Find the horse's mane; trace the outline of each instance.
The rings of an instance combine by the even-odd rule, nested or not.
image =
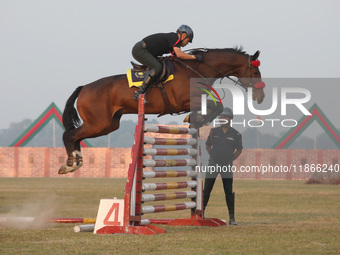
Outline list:
[[[214,49],[207,48],[202,48],[192,49],[185,51],[187,52],[194,55],[203,52],[227,52],[234,53],[242,55],[248,54],[244,51],[242,46],[236,46],[232,48],[212,48]]]

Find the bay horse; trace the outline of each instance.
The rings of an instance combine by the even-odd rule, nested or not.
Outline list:
[[[83,163],[80,145],[81,140],[106,135],[118,129],[120,124],[120,119],[123,114],[136,114],[138,111],[138,102],[132,99],[136,88],[129,88],[126,74],[121,74],[103,78],[84,86],[79,86],[67,100],[62,119],[65,130],[63,134],[63,140],[68,157],[66,164],[61,166],[58,173],[63,174],[73,172],[81,167]],[[264,98],[264,86],[259,68],[259,63],[258,59],[260,52],[258,51],[253,55],[249,55],[240,48],[227,48],[225,49],[214,49],[192,50],[191,54],[204,54],[204,61],[200,63],[194,60],[181,60],[174,58],[169,58],[172,60],[174,75],[175,79],[169,82],[164,85],[164,94],[159,88],[155,87],[151,88],[147,94],[147,98],[148,104],[145,105],[145,114],[154,114],[182,113],[200,110],[200,101],[194,102],[190,102],[190,94],[196,93],[194,88],[190,88],[190,78],[210,78],[213,82],[220,78],[232,76],[239,78],[237,83],[245,88],[252,87],[252,99],[260,104]],[[215,118],[223,110],[220,108],[211,112]],[[202,118],[199,122],[203,125],[207,121]],[[75,109],[74,104],[77,98],[77,110]],[[198,94],[203,92],[200,89],[196,89]],[[165,92],[167,100],[163,97]],[[83,120],[81,125],[80,117]]]

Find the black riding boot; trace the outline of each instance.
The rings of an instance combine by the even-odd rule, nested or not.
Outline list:
[[[144,94],[150,85],[154,80],[156,75],[155,74],[155,70],[153,69],[151,69],[146,75],[141,86],[139,87],[138,91],[136,91],[133,97],[133,99],[137,101],[139,100],[139,96],[140,94]],[[147,103],[146,99],[145,102],[146,103]]]
[[[210,196],[210,194],[207,194],[203,193],[203,207],[202,218],[205,218],[205,210],[209,200]]]
[[[229,213],[229,225],[238,225],[235,219],[234,212],[235,214],[235,193],[230,194],[226,195],[226,201]]]

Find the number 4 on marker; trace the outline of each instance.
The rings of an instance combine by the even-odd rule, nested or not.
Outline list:
[[[121,224],[118,220],[119,212],[119,203],[113,203],[112,206],[106,216],[103,222],[105,224],[103,225],[112,226],[119,226]],[[112,221],[109,220],[113,213],[114,215],[114,220]]]

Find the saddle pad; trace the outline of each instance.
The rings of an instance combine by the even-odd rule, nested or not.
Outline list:
[[[145,76],[145,72],[143,71],[135,71],[131,69],[128,69],[127,72],[127,76],[129,87],[134,87],[132,86],[139,87],[142,85]],[[173,80],[174,78],[173,71],[171,67],[171,71],[170,74],[167,78],[163,83],[164,84],[169,81]]]

